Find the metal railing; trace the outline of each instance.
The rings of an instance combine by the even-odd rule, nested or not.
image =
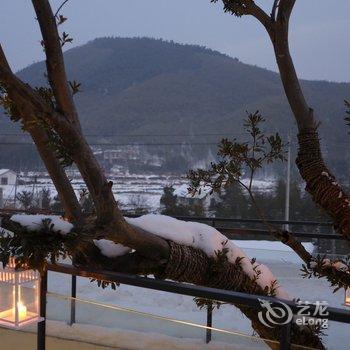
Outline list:
[[[41,306],[40,315],[44,320],[38,324],[38,350],[45,350],[46,322],[45,318],[46,316],[47,291],[48,281],[47,276],[49,271],[72,275],[71,296],[71,303],[70,324],[75,323],[76,276],[112,282],[149,289],[202,298],[209,300],[241,305],[253,308],[257,310],[261,310],[260,298],[272,304],[282,302],[290,307],[294,315],[299,311],[298,305],[292,301],[282,300],[276,298],[217,289],[182,283],[168,281],[117,272],[106,271],[84,268],[77,268],[71,265],[61,264],[49,264],[41,282],[40,305]],[[326,318],[329,320],[350,324],[350,312],[346,310],[332,307],[327,307],[328,314]],[[291,350],[291,322],[282,326],[281,336],[279,348],[282,350]],[[208,304],[207,312],[206,342],[211,342],[212,320],[212,308]],[[316,312],[318,306],[310,304],[308,312]]]
[[[264,229],[254,229],[242,227],[239,228],[235,227],[227,227],[226,224],[264,224],[261,219],[251,219],[231,218],[209,217],[187,216],[174,216],[176,219],[188,221],[195,221],[205,223],[219,230],[229,238],[231,238],[235,235],[239,234],[250,235],[258,235],[273,238],[268,230]],[[310,226],[318,227],[326,227],[331,228],[333,224],[330,222],[302,221],[269,220],[266,222],[276,225],[287,225],[312,227]],[[296,237],[301,238],[314,239],[312,238],[325,239],[342,240],[346,239],[342,235],[335,233],[315,233],[292,231],[291,234]],[[63,212],[56,212],[48,210],[30,210],[8,209],[0,209],[0,215],[18,213],[51,215],[49,214],[63,215]],[[130,217],[137,217],[140,215],[136,215],[125,213],[125,216]]]
[[[211,225],[215,226],[217,222],[245,223],[263,223],[262,219],[246,219],[238,218],[216,217],[187,216],[173,216],[180,220],[188,220],[206,222]],[[272,219],[266,222],[278,225],[283,225],[290,224],[288,225],[309,226],[319,226],[330,227],[333,225],[332,222],[305,221],[298,221],[288,220],[290,221],[282,220],[278,220]],[[0,213],[7,214],[15,213],[38,214],[51,214],[62,215],[65,213],[62,211],[55,211],[48,209],[18,209],[4,208],[0,208]],[[133,214],[129,212],[123,212],[124,215],[128,217],[139,217],[140,215]]]
[[[48,271],[52,271],[72,275],[71,294],[70,317],[70,325],[76,323],[76,298],[77,292],[76,277],[78,276],[110,281],[133,286],[197,297],[218,301],[232,303],[237,303],[259,309],[260,307],[259,298],[272,302],[278,302],[277,298],[266,297],[191,285],[159,280],[126,274],[107,271],[99,271],[91,269],[78,269],[69,265],[57,264],[59,265],[48,265]],[[263,229],[253,229],[247,228],[227,227],[228,224],[264,224],[260,219],[247,219],[204,217],[196,217],[178,216],[177,219],[202,222],[214,227],[230,238],[238,234],[251,235],[262,235],[272,238],[271,233]],[[335,233],[323,233],[291,232],[295,237],[312,239],[343,240],[344,237]],[[328,222],[298,221],[270,220],[267,222],[277,225],[310,226],[321,227],[332,227],[332,223]],[[329,307],[329,318],[327,319],[345,323],[350,323],[350,312],[342,309]],[[288,324],[283,327],[282,336],[280,343],[280,349],[287,350],[291,349],[291,325]],[[47,278],[47,272],[43,277],[41,283],[41,317],[46,318]],[[38,350],[45,350],[45,343],[46,325],[45,320],[38,324]],[[206,341],[211,342],[213,321],[212,318],[212,309],[207,307],[207,316]],[[26,212],[28,214],[35,214],[39,212],[16,210],[0,210],[0,217],[2,213]],[[294,303],[283,300],[283,302],[289,306],[293,312],[297,312],[297,307]],[[59,212],[54,212],[43,211],[42,214],[63,214]],[[137,215],[126,215],[132,217],[137,217]],[[315,307],[311,305],[310,310]]]
[[[182,220],[205,221],[212,223],[213,226],[218,222],[244,223],[263,223],[262,219],[252,219],[232,218],[210,217],[198,217],[178,216],[175,218]],[[290,225],[313,226],[322,226],[331,227],[333,223],[329,222],[304,221],[297,221],[275,220],[267,220],[268,223],[279,225],[286,225],[286,224]]]

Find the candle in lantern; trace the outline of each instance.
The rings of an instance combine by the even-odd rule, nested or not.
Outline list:
[[[11,261],[6,267],[0,267],[0,327],[5,327],[14,329],[18,329],[32,323],[37,322],[41,319],[39,316],[39,291],[40,275],[38,272],[26,269],[26,266],[16,269],[15,261]]]
[[[17,303],[18,313],[19,321],[22,321],[26,319],[27,317],[27,308],[21,301]]]
[[[346,306],[350,306],[350,290],[348,287],[345,291],[344,305]]]

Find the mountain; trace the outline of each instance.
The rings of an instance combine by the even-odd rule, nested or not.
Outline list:
[[[79,47],[68,50],[64,55],[69,79],[82,83],[82,92],[75,97],[85,133],[103,136],[114,135],[155,135],[153,138],[148,136],[112,138],[114,141],[165,142],[171,139],[157,136],[163,134],[179,135],[176,139],[172,136],[171,141],[184,141],[190,138],[180,135],[213,134],[235,135],[242,132],[242,120],[246,115],[246,111],[260,110],[266,118],[268,129],[279,131],[283,135],[287,134],[295,125],[277,73],[241,62],[237,59],[206,48],[192,45],[186,45],[146,38],[99,38]],[[344,99],[350,98],[350,83],[301,80],[307,97],[321,122],[320,131],[323,137],[333,145],[346,140],[347,132],[343,120],[345,114]],[[19,72],[18,76],[34,86],[45,85],[45,66],[43,61],[32,65]],[[14,130],[6,118],[0,117],[0,131]],[[192,137],[191,140],[216,142],[219,137]]]

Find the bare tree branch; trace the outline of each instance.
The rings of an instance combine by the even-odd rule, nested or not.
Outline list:
[[[43,39],[46,58],[46,63],[48,78],[54,94],[59,110],[65,115],[80,129],[80,124],[70,88],[67,79],[61,45],[55,17],[52,12],[50,4],[48,0],[32,0],[33,5],[37,16]]]
[[[11,70],[10,66],[7,60],[4,52],[2,48],[2,46],[0,43],[0,67],[1,65],[4,69]]]
[[[46,132],[38,128],[29,128],[29,132],[35,144],[56,189],[59,198],[65,211],[65,217],[72,222],[79,222],[82,217],[82,211],[72,186],[64,170],[54,154],[48,147],[49,138]]]
[[[253,193],[250,187],[245,185],[242,181],[239,181],[239,184],[248,192],[250,200],[254,207],[258,215],[261,219],[264,224],[268,229],[271,235],[284,244],[288,246],[308,265],[312,260],[312,256],[304,247],[292,234],[287,231],[283,231],[274,225],[269,222],[266,218],[265,214],[256,201]]]
[[[255,2],[254,0],[238,0],[240,1],[234,0],[222,0],[224,6],[224,10],[233,14],[237,16],[250,15],[256,18],[266,29],[266,30],[271,31],[272,27],[271,17],[259,6]],[[216,2],[219,0],[212,0],[212,2]]]
[[[274,2],[271,13],[271,18],[274,22],[276,19],[276,15],[279,4],[279,1],[281,0],[274,0]]]
[[[54,15],[55,19],[56,18],[60,11],[65,5],[69,0],[67,0],[63,1],[63,2],[58,8]]]
[[[256,18],[266,29],[269,33],[272,29],[272,26],[271,19],[268,15],[261,7],[256,4],[254,0],[250,0],[248,1],[247,2],[247,10],[246,14],[250,15]]]
[[[48,146],[49,139],[46,131],[35,122],[34,112],[29,107],[28,103],[24,100],[21,104],[17,103],[17,105],[25,107],[21,112],[23,123],[28,126],[26,129],[30,134],[46,167],[58,193],[60,199],[66,212],[66,216],[70,221],[78,222],[81,217],[81,209],[72,186],[66,174],[52,150]],[[12,73],[12,72],[2,48],[0,44],[0,66],[4,69]],[[6,90],[10,98],[15,101],[19,101],[20,97],[10,87]]]

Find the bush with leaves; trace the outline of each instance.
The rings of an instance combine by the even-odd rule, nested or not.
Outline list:
[[[212,162],[210,170],[205,170],[201,169],[193,170],[188,173],[188,179],[192,182],[189,189],[192,194],[200,192],[202,186],[209,186],[214,191],[220,192],[221,189],[237,183],[250,192],[252,188],[254,174],[266,164],[271,164],[276,161],[285,161],[285,155],[284,145],[281,138],[278,133],[268,136],[263,133],[260,126],[265,120],[257,110],[254,114],[249,114],[244,124],[245,130],[252,139],[246,142],[239,142],[235,139],[231,140],[225,138],[220,141],[218,154],[220,161],[216,163]],[[245,175],[249,175],[249,183],[245,184],[242,180]]]
[[[34,205],[34,198],[33,193],[25,190],[16,195],[16,198],[20,203],[24,210],[28,210],[32,208]]]
[[[41,197],[41,208],[44,209],[50,209],[51,201],[51,192],[49,188],[43,188],[39,194]]]

